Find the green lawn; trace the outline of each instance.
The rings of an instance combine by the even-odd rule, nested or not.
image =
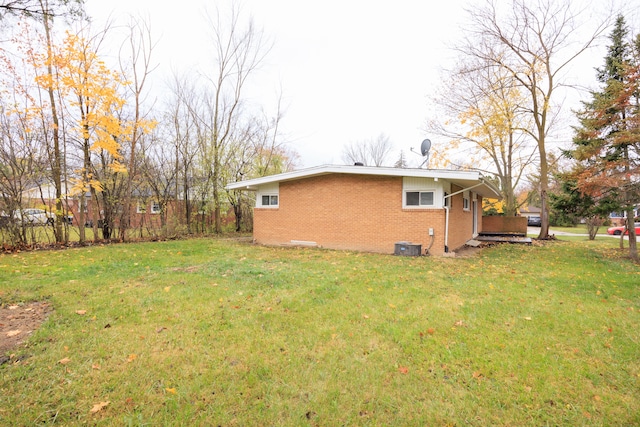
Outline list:
[[[312,249],[267,248],[228,240],[205,239],[101,246],[0,256],[0,300],[3,305],[47,299],[56,310],[15,354],[30,357],[0,366],[0,425],[151,425],[326,426],[349,425],[457,426],[640,425],[640,268],[626,260],[615,239],[600,238],[592,242],[583,239],[528,246],[504,245],[482,250],[479,256],[468,258],[412,258]]]

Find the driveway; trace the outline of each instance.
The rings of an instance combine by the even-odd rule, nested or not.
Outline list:
[[[572,233],[563,231],[555,230],[550,227],[549,232],[550,235],[563,236],[581,236],[588,237],[588,233]],[[527,227],[527,234],[538,235],[540,231],[540,227]],[[607,234],[599,234],[595,237],[607,237],[619,239],[621,236],[615,236]],[[623,237],[628,241],[628,235]]]

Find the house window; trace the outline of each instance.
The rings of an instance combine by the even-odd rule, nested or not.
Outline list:
[[[154,202],[151,203],[151,213],[153,214],[157,214],[161,212],[161,207],[159,202],[154,201]]]
[[[146,211],[146,206],[138,201],[136,209],[136,213],[141,214],[145,213]]]
[[[470,211],[470,203],[469,194],[468,192],[464,192],[463,195],[463,209],[468,211],[469,209]]]
[[[450,195],[446,192],[444,192],[444,207],[450,208],[450,197],[447,197]]]
[[[262,195],[262,201],[261,205],[264,207],[265,206],[278,206],[278,195]]]
[[[405,204],[407,207],[412,206],[434,206],[434,191],[406,191],[405,194]]]

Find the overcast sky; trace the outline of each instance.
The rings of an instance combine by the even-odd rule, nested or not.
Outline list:
[[[382,133],[388,136],[395,148],[394,158],[401,148],[410,159],[420,163],[420,158],[409,152],[410,146],[418,149],[423,139],[430,138],[436,145],[439,139],[422,131],[428,112],[428,97],[440,84],[440,68],[451,64],[452,53],[447,47],[459,38],[466,0],[449,0],[438,3],[414,0],[379,1],[371,0],[325,0],[321,2],[309,2],[297,0],[243,0],[243,8],[275,43],[265,65],[255,79],[256,86],[251,93],[251,101],[262,104],[267,111],[275,111],[275,96],[281,88],[286,109],[283,128],[292,146],[301,156],[301,166],[308,167],[323,164],[341,164],[342,147],[347,143],[375,138]],[[109,16],[117,20],[132,14],[148,16],[154,36],[158,41],[154,59],[160,65],[156,73],[156,90],[173,68],[197,68],[204,65],[207,52],[205,5],[215,3],[205,0],[87,0],[86,7],[98,25]],[[584,71],[593,77],[593,67],[601,66],[602,60],[598,58]]]

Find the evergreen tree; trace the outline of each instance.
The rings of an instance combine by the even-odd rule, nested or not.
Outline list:
[[[604,225],[607,215],[618,207],[616,200],[609,198],[601,198],[597,203],[591,195],[581,192],[578,188],[577,181],[577,177],[580,173],[580,169],[576,169],[570,172],[559,174],[556,178],[560,184],[558,189],[554,192],[550,193],[550,199],[552,222],[558,225],[575,225],[582,220],[587,226],[590,241],[594,240],[600,226]]]
[[[394,167],[397,168],[407,168],[407,162],[403,151],[401,149],[400,154],[400,155],[398,159],[394,164]]]
[[[577,187],[581,192],[590,196],[597,203],[614,200],[622,210],[627,212],[627,225],[629,232],[630,256],[634,261],[638,261],[635,230],[633,223],[633,209],[640,199],[640,95],[638,84],[640,73],[640,65],[637,60],[637,45],[633,46],[627,42],[629,32],[623,16],[619,15],[610,38],[611,44],[608,48],[603,69],[597,69],[597,77],[602,86],[600,90],[592,92],[592,100],[583,103],[583,109],[578,113],[579,125],[576,129],[574,140],[574,149],[568,154],[580,163],[581,172],[577,177]]]

